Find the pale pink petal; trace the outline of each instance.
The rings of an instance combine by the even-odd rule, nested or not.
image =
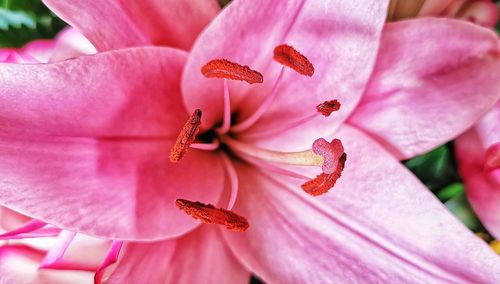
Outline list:
[[[142,45],[159,44],[189,49],[197,35],[203,28],[215,15],[219,9],[217,1],[213,0],[180,1],[174,0],[165,1],[157,0],[143,0],[139,1],[131,0],[84,1],[70,0],[43,0],[45,4],[61,18],[81,32],[92,42],[99,51]]]
[[[337,137],[343,141],[347,155],[347,162],[341,178],[330,192],[319,197],[311,197],[300,190],[302,181],[279,175],[266,174],[254,168],[237,164],[241,182],[240,197],[234,210],[247,218],[251,226],[244,234],[223,233],[230,247],[237,257],[249,269],[268,283],[344,283],[347,279],[354,283],[489,283],[500,281],[500,263],[496,254],[462,224],[402,165],[380,146],[367,136],[352,128],[343,127]]]
[[[2,85],[0,93],[0,147],[2,151],[0,158],[0,170],[3,174],[0,183],[0,200],[2,205],[65,229],[99,236],[126,239],[157,239],[181,234],[199,225],[175,207],[175,199],[182,198],[216,204],[224,185],[224,170],[219,156],[194,149],[178,164],[169,163],[168,153],[187,118],[179,92],[179,79],[185,56],[184,52],[163,48],[135,48],[89,56],[54,64],[34,65],[3,64],[0,69]]]
[[[493,109],[492,109],[484,116],[481,119],[475,126],[477,132],[479,136],[484,149],[486,150],[496,144],[500,142],[500,100]]]
[[[47,224],[44,222],[34,219],[33,219],[20,226],[19,228],[0,234],[0,239],[9,239],[9,237],[15,236],[21,234],[30,233],[46,226]]]
[[[54,48],[50,58],[50,62],[56,62],[76,57],[83,55],[95,54],[97,52],[94,46],[80,33],[76,29],[68,27],[63,30],[56,36],[55,41]]]
[[[302,76],[288,67],[278,88],[278,97],[269,110],[252,130],[254,132],[272,129],[279,131],[287,130],[289,124],[306,117],[316,114],[316,105],[325,101],[337,98],[342,104],[342,110],[328,118],[319,116],[290,133],[287,147],[305,147],[314,141],[313,132],[331,130],[348,116],[358,101],[372,70],[378,46],[380,31],[385,19],[387,1],[364,1],[362,5],[356,4],[351,1],[332,1],[327,3],[315,1],[234,1],[216,18],[200,36],[192,50],[184,73],[182,88],[185,102],[189,109],[200,108],[204,111],[204,123],[209,127],[221,121],[223,109],[223,79],[207,79],[200,72],[201,67],[212,59],[223,58],[250,67],[264,74],[264,85],[255,84],[250,86],[244,82],[230,81],[230,93],[232,110],[240,121],[251,114],[271,91],[272,87],[280,72],[282,65],[272,60],[274,47],[284,43],[291,45],[308,58],[316,68],[313,77]],[[271,136],[262,140],[261,144],[274,144]],[[312,140],[304,142],[304,139],[292,139],[299,137],[311,137]]]
[[[127,244],[121,261],[109,279],[109,283],[230,283],[248,283],[251,274],[241,266],[226,245],[217,227],[204,225],[194,231],[178,239],[146,244],[132,243]]]
[[[499,9],[496,3],[485,1],[475,1],[470,3],[457,14],[457,17],[464,19],[483,26],[491,28],[495,26],[499,18]]]
[[[495,74],[500,73],[500,44],[495,33],[487,29],[462,21],[448,19],[426,18],[387,24],[383,33],[380,53],[373,76],[360,104],[348,122],[364,130],[387,147],[397,158],[406,159],[425,152],[454,138],[468,128],[492,107],[500,96],[500,82]]]
[[[76,232],[66,231],[62,231],[57,238],[56,245],[51,248],[47,253],[47,254],[41,262],[39,268],[48,268],[57,267],[58,264],[62,259],[66,251],[76,236]]]
[[[44,284],[49,283],[54,284],[77,283],[92,283],[93,273],[81,271],[45,270],[38,270],[38,264],[43,257],[43,253],[39,251],[23,246],[12,246],[0,246],[0,283],[11,284],[27,283],[34,284]]]
[[[481,139],[480,132],[475,128],[462,135],[457,139],[455,144],[456,148],[456,155],[461,176],[464,180],[467,197],[473,209],[480,219],[482,223],[495,238],[500,239],[500,182],[495,180],[495,177],[485,172],[485,164],[486,160],[485,153],[486,148]]]
[[[0,207],[0,230],[4,230],[6,231],[13,230],[18,228],[25,223],[31,220],[32,219],[19,213],[4,207]]]
[[[38,62],[43,63],[49,62],[50,57],[51,57],[54,50],[54,46],[55,44],[53,40],[36,40],[29,43],[25,46],[22,48],[23,52],[29,55],[33,58]]]
[[[38,63],[38,61],[30,55],[22,50],[23,49],[5,49],[0,52],[0,62],[11,63]]]
[[[114,264],[115,264],[118,259],[123,246],[123,241],[113,241],[105,258],[98,270],[96,272],[94,278],[94,283],[96,284],[100,284],[102,280],[103,276],[105,272],[105,269]]]

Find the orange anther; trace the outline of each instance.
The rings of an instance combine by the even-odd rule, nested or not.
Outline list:
[[[290,46],[285,44],[283,44],[276,47],[275,46],[273,59],[280,63],[293,69],[297,72],[303,75],[310,76],[314,75],[314,67],[310,61],[306,57]]]
[[[195,140],[200,128],[202,113],[201,109],[196,109],[191,116],[182,129],[176,140],[176,141],[170,152],[169,156],[170,162],[177,162],[185,155],[188,150],[190,146]]]
[[[195,202],[182,199],[176,199],[176,206],[195,219],[197,219],[206,224],[215,224],[224,225],[228,229],[233,231],[242,232],[249,228],[249,224],[245,218],[236,214],[231,211],[225,210],[220,208],[216,208],[212,205],[199,202]]]
[[[204,76],[208,78],[224,78],[228,79],[235,80],[245,81],[250,84],[263,82],[263,78],[262,74],[257,71],[253,70],[247,66],[243,66],[225,59],[216,59],[210,61],[202,67],[201,71]]]

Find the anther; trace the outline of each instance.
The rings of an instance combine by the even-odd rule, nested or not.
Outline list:
[[[331,113],[339,110],[341,106],[340,102],[337,101],[339,100],[329,100],[331,101],[326,101],[316,106],[317,111],[326,117],[329,117]]]
[[[309,76],[311,77],[314,73],[314,67],[310,61],[303,55],[292,47],[285,44],[275,46],[273,59],[280,63],[293,69],[297,72],[303,75]]]
[[[250,84],[263,82],[263,78],[262,74],[257,71],[253,70],[248,66],[243,66],[225,59],[216,59],[210,61],[201,68],[201,71],[204,76],[208,78],[224,78],[228,79],[235,80],[245,81]]]
[[[208,224],[215,224],[224,225],[227,229],[238,232],[242,232],[248,229],[249,227],[248,221],[243,217],[236,214],[231,211],[225,210],[221,208],[215,208],[213,205],[190,201],[183,199],[176,199],[176,206],[187,214],[195,219],[199,220],[203,223]]]
[[[342,172],[345,165],[346,158],[346,154],[344,152],[340,157],[337,164],[336,168],[334,172],[330,174],[323,173],[319,175],[315,178],[301,185],[302,189],[307,193],[313,196],[317,196],[323,194],[327,192],[332,188],[333,188],[336,182],[340,177]]]
[[[202,113],[201,109],[196,109],[191,116],[182,129],[176,140],[176,141],[170,152],[169,157],[170,161],[175,163],[179,161],[187,152],[190,146],[195,140],[200,128]]]

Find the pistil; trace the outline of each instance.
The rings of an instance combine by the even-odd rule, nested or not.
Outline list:
[[[256,147],[236,140],[229,137],[223,137],[222,142],[228,145],[232,149],[237,152],[244,155],[263,160],[270,162],[290,165],[307,166],[322,166],[324,162],[324,158],[320,155],[315,154],[312,149],[304,151],[296,152],[282,152],[269,150]]]

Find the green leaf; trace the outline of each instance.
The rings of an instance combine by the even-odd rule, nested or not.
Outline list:
[[[483,230],[483,227],[471,208],[468,202],[464,192],[462,192],[446,202],[445,201],[445,206],[461,221],[471,230],[475,232]]]
[[[410,160],[404,162],[404,165],[416,175],[427,187],[433,191],[436,191],[450,184],[461,181],[458,174],[455,163],[451,144],[447,144],[439,147],[426,154],[422,155]]]
[[[464,185],[461,183],[454,183],[450,185],[449,185],[437,192],[437,197],[443,202],[445,202],[463,193],[464,191]]]
[[[57,32],[61,30],[66,24],[58,18],[39,0],[0,0],[0,47],[20,47],[35,39],[46,38],[53,38]]]

